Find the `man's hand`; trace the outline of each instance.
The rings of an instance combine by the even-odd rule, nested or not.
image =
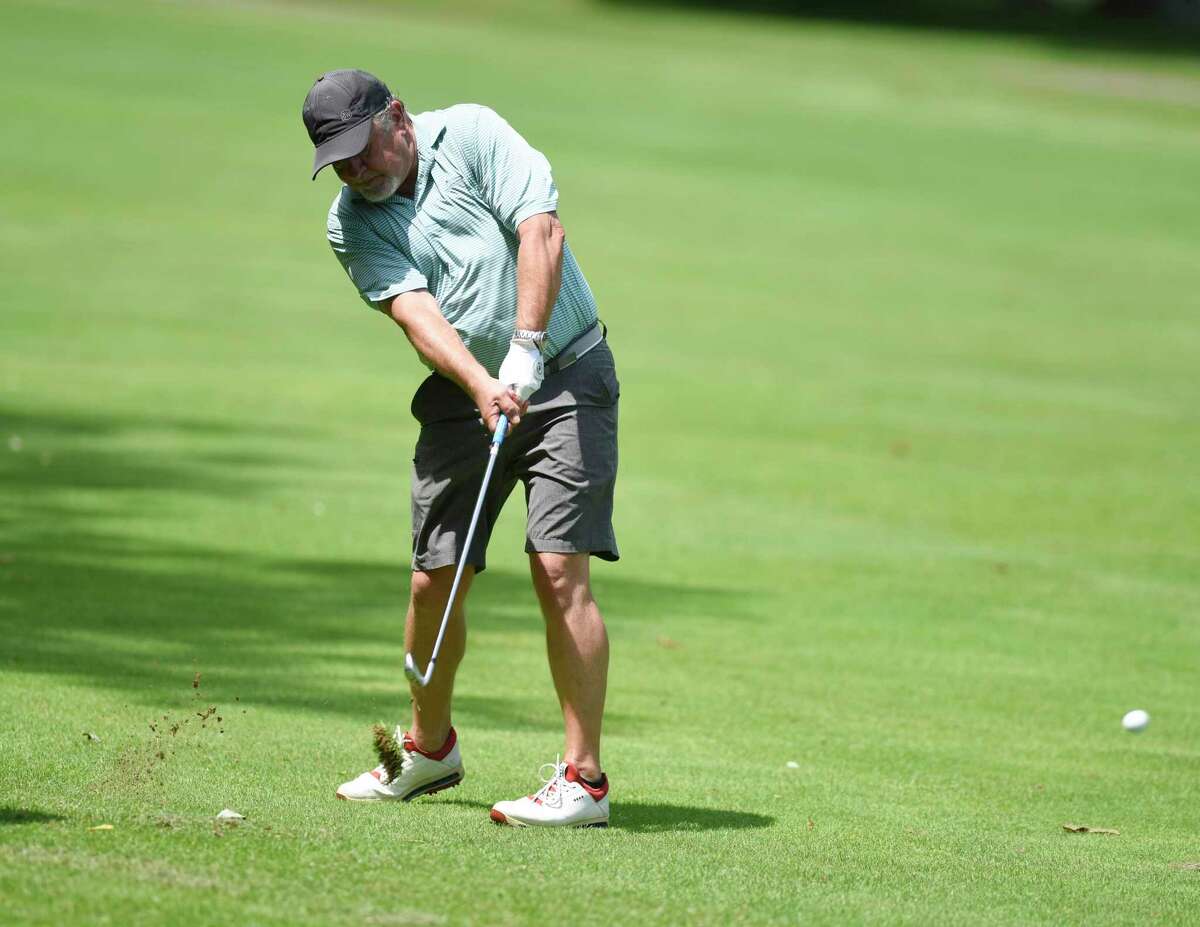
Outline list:
[[[427,290],[419,290],[397,295],[388,306],[389,313],[402,329],[420,356],[425,359],[440,373],[456,382],[474,401],[490,431],[494,433],[500,414],[508,416],[510,426],[517,426],[528,405],[505,385],[489,376],[486,371],[468,351],[456,331],[441,314],[435,299]]]
[[[508,418],[510,427],[516,427],[529,404],[520,399],[515,392],[498,380],[483,378],[476,389],[472,391],[472,396],[490,433],[494,433],[498,423],[499,417],[502,413]]]
[[[527,401],[542,384],[544,373],[544,364],[540,348],[532,341],[514,337],[509,351],[499,370],[499,381],[511,388],[521,402]]]

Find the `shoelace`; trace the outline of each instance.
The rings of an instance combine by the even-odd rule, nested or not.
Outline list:
[[[552,764],[543,764],[539,769],[539,777],[544,785],[531,797],[535,802],[540,801],[543,805],[553,808],[561,807],[562,797],[562,787],[558,784],[565,778],[566,764],[560,762],[561,756],[556,754],[556,761]],[[547,768],[551,769],[550,777],[546,779],[544,772]]]

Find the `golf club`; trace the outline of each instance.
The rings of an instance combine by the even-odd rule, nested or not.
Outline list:
[[[412,653],[406,651],[405,662],[405,673],[409,680],[422,688],[427,685],[432,676],[467,559],[492,472],[494,467],[499,449],[505,437],[509,424],[507,417],[501,413],[492,438],[487,465],[457,568],[438,633],[429,662],[423,674],[419,672]]]

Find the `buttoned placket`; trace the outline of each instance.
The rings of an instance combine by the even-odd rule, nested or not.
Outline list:
[[[418,169],[413,198],[399,197],[404,215],[410,229],[418,233],[429,250],[435,257],[441,266],[443,280],[448,283],[454,278],[452,263],[447,257],[436,235],[427,230],[418,210],[434,184],[431,177],[436,147],[444,132],[444,127],[427,147],[418,140]]]
[[[432,157],[432,150],[421,144],[418,139],[418,170],[412,198],[399,194],[394,195],[391,205],[398,210],[410,234],[415,231],[421,238],[425,246],[441,265],[443,276],[448,272],[447,266],[434,241],[426,231],[418,217],[418,206],[423,200],[428,188],[428,178]]]

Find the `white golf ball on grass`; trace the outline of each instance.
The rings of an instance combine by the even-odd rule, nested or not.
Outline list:
[[[1125,714],[1122,720],[1122,725],[1125,730],[1131,733],[1139,733],[1145,730],[1149,723],[1150,717],[1146,711],[1139,709],[1129,711]]]

